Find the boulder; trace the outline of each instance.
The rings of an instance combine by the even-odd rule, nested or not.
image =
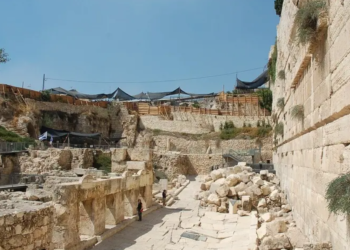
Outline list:
[[[229,191],[227,195],[229,197],[233,197],[237,196],[237,194],[235,188],[236,187],[231,187],[230,186]]]
[[[207,201],[210,205],[211,204],[215,205],[220,206],[221,202],[220,199],[217,194],[210,194],[207,199]]]
[[[262,223],[261,226],[257,231],[257,235],[260,240],[261,240],[265,237],[268,236],[266,225],[266,223]]]
[[[261,189],[263,195],[266,196],[270,195],[271,191],[270,187],[266,185],[262,185],[260,189]]]
[[[263,180],[268,180],[268,170],[261,170],[260,173],[260,178]]]
[[[284,212],[287,213],[291,211],[292,209],[292,208],[289,204],[287,205],[282,205],[282,207],[281,207]]]
[[[217,179],[214,183],[215,185],[220,186],[225,184],[226,183],[226,179],[224,178],[221,178]]]
[[[251,214],[249,212],[241,210],[238,210],[237,214],[242,217],[243,216],[248,216]]]
[[[266,207],[267,205],[266,200],[263,198],[259,200],[257,208],[258,207]]]
[[[236,166],[243,166],[243,167],[247,165],[247,163],[245,162],[238,162],[238,165]]]
[[[247,183],[250,181],[250,176],[249,175],[244,173],[240,173],[239,176],[239,178],[242,182]]]
[[[57,161],[58,165],[64,170],[71,170],[71,167],[73,156],[72,152],[69,150],[61,150],[59,156],[58,160]]]
[[[272,191],[272,192],[269,196],[269,198],[273,201],[278,201],[280,198],[279,191],[277,190],[276,190]]]
[[[185,183],[186,183],[187,179],[185,175],[179,175],[177,179],[177,182],[181,184],[182,187]]]
[[[286,234],[290,242],[294,249],[295,248],[303,248],[304,243],[309,242],[299,229],[295,227],[290,227],[292,228],[289,228]]]
[[[288,237],[284,234],[279,234],[273,237],[271,236],[265,237],[262,241],[259,249],[262,250],[269,250],[286,249],[290,249],[291,247],[291,245],[288,239]]]
[[[241,172],[243,172],[243,167],[238,165],[236,166],[234,166],[231,171],[233,174],[237,174]]]
[[[253,183],[259,186],[263,186],[264,185],[264,181],[259,177],[254,177],[252,180]]]
[[[215,170],[210,173],[210,177],[211,177],[213,181],[217,181],[215,180],[222,178],[222,172],[218,170]]]
[[[214,181],[207,181],[209,182],[202,183],[201,186],[201,190],[205,191],[210,189],[211,185],[213,182]]]
[[[225,184],[230,187],[232,187],[236,185],[240,182],[240,177],[238,175],[232,174],[228,176],[227,176]]]
[[[287,232],[288,229],[286,224],[285,221],[281,220],[273,220],[273,221],[266,223],[266,226],[268,235],[273,236],[274,236],[280,233],[284,233]]]
[[[237,185],[235,187],[236,192],[240,192],[245,190],[246,188],[246,184],[242,182]]]
[[[208,198],[211,193],[210,191],[203,191],[205,192],[200,192],[198,196],[198,199],[202,200],[207,201]]]
[[[225,205],[224,206],[222,205],[218,208],[218,212],[221,213],[227,213],[227,209]]]
[[[210,176],[206,176],[204,180],[205,182],[212,181],[212,178]]]
[[[279,185],[280,182],[278,178],[275,176],[274,178],[269,181],[274,184]]]
[[[242,196],[247,196],[247,193],[244,191],[240,191],[242,192],[238,192],[239,199],[240,198],[242,198]]]
[[[25,195],[28,200],[33,201],[38,201],[47,202],[52,200],[52,193],[41,189],[30,189],[26,191]]]
[[[274,215],[271,213],[265,213],[260,216],[261,218],[264,222],[270,222],[274,220]]]
[[[245,166],[244,168],[243,166],[243,171],[252,172],[253,171],[252,167]]]
[[[226,197],[228,195],[229,191],[229,187],[225,184],[223,185],[222,185],[216,189],[216,193],[217,193],[219,197]]]

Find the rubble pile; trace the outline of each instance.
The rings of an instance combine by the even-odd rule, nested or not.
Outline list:
[[[268,172],[268,170],[261,170],[259,174],[252,171],[252,168],[241,162],[237,166],[219,169],[212,171],[209,175],[205,177],[197,197],[200,201],[201,206],[208,211],[223,213],[232,213],[241,216],[246,216],[251,215],[251,211],[256,210],[256,215],[258,220],[257,237],[257,242],[260,250],[297,249],[320,249],[324,250],[332,249],[331,244],[324,244],[312,245],[297,227],[292,215],[292,207],[288,204],[286,196],[279,186],[279,180],[276,175]]]

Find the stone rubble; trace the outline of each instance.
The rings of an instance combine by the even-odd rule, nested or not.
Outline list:
[[[261,170],[260,173],[254,173],[250,167],[246,166],[246,163],[240,163],[233,167],[223,168],[212,171],[209,175],[204,177],[198,194],[198,198],[202,207],[207,211],[223,213],[228,213],[229,209],[229,200],[235,200],[237,208],[230,211],[241,216],[249,216],[253,210],[257,212],[258,227],[257,232],[257,249],[262,250],[271,250],[294,249],[302,250],[317,249],[327,250],[333,248],[328,244],[321,244],[312,245],[297,227],[292,215],[292,206],[288,204],[286,196],[279,186],[279,180],[276,175],[268,172],[268,170]]]

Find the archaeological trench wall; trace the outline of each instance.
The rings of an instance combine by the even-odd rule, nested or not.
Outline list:
[[[264,117],[262,116],[222,116],[216,115],[194,114],[182,112],[172,112],[173,120],[166,120],[162,117],[150,116],[140,116],[140,125],[145,128],[154,130],[156,129],[164,131],[173,132],[195,134],[203,134],[211,132],[216,132],[220,131],[220,125],[226,122],[232,121],[236,127],[243,127],[244,122],[247,126],[249,123],[252,127],[256,127],[258,121],[262,122],[264,119],[267,124],[271,121],[269,116]]]
[[[333,249],[342,250],[349,249],[350,241],[350,219],[345,216],[337,216],[328,212],[325,191],[328,183],[341,174],[350,171],[350,135],[349,131],[350,117],[350,45],[349,41],[350,33],[350,1],[328,1],[328,28],[322,37],[322,28],[320,24],[319,41],[313,44],[299,45],[295,40],[296,28],[294,24],[294,19],[297,9],[292,0],[285,0],[283,7],[281,19],[277,29],[277,46],[278,50],[277,73],[281,70],[285,70],[285,80],[277,79],[272,87],[274,95],[273,110],[278,116],[278,122],[284,123],[284,137],[277,136],[277,148],[273,156],[274,165],[283,187],[293,208],[294,217],[298,225],[308,237],[312,241],[320,242],[329,241],[333,244]],[[304,105],[304,118],[300,120],[291,118],[291,111],[295,105]],[[276,105],[278,99],[284,97],[285,108],[281,111]]]

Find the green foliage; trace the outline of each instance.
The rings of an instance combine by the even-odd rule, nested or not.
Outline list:
[[[277,15],[280,16],[281,16],[283,4],[284,0],[275,0],[274,5],[276,12]]]
[[[31,144],[35,144],[35,140],[31,138],[26,137],[22,137],[15,133],[7,130],[4,127],[0,126],[0,141],[13,142],[22,142]]]
[[[249,123],[248,122],[248,127],[252,127],[253,126]]]
[[[260,127],[261,125],[259,119],[257,122],[257,127]]]
[[[8,55],[3,48],[0,48],[0,63],[5,63],[9,61],[10,59],[8,56]]]
[[[277,58],[278,52],[277,45],[277,41],[274,46],[274,49],[270,59],[268,63],[268,71],[269,79],[272,84],[275,83],[276,77]]]
[[[235,126],[233,122],[234,121],[229,121],[227,122],[226,120],[225,122],[222,129],[220,130],[224,129],[228,129],[235,128]]]
[[[50,102],[51,100],[51,96],[49,91],[42,91],[41,96],[41,100],[45,102]]]
[[[269,111],[270,113],[272,109],[272,91],[269,89],[259,89],[257,93],[259,97],[259,103],[260,107]]]
[[[94,165],[97,169],[105,171],[106,173],[110,173],[111,171],[111,157],[107,155],[101,154],[100,154],[96,156],[94,160]]]
[[[283,110],[285,105],[284,101],[284,97],[280,98],[277,100],[277,107],[282,110]]]
[[[285,80],[285,71],[284,70],[280,70],[278,74],[279,79],[284,80]]]
[[[199,101],[194,101],[194,104],[193,102],[192,107],[196,108],[200,108],[200,106],[198,102]]]
[[[297,35],[299,43],[304,44],[313,39],[316,37],[317,23],[321,13],[325,11],[327,6],[325,0],[312,0],[307,2],[300,8],[296,14],[295,21],[297,28]]]
[[[160,134],[161,132],[161,130],[159,129],[154,129],[153,131],[153,135],[156,136]]]
[[[281,135],[283,138],[284,132],[284,126],[282,122],[278,123],[275,127],[275,133],[276,137],[277,135]]]
[[[328,209],[331,213],[338,214],[342,214],[349,215],[350,213],[350,172],[348,172],[348,173],[340,175],[340,176],[333,180],[329,183],[327,188],[325,197],[328,203]]]
[[[232,92],[231,91],[227,91],[226,94],[232,94]]]
[[[237,137],[245,135],[251,138],[261,138],[265,137],[269,135],[271,130],[272,130],[271,127],[262,127],[256,128],[248,127],[245,127],[241,128],[234,128],[224,129],[221,131],[220,138],[224,140],[228,140],[233,139]]]
[[[42,124],[43,126],[51,128],[53,124],[53,121],[50,115],[45,113],[44,112],[42,119]]]
[[[303,105],[297,105],[293,107],[292,108],[290,112],[291,116],[293,119],[302,120],[304,117],[304,109]]]
[[[220,127],[219,128],[221,132],[223,130],[223,126],[224,126],[221,122],[220,125]]]

